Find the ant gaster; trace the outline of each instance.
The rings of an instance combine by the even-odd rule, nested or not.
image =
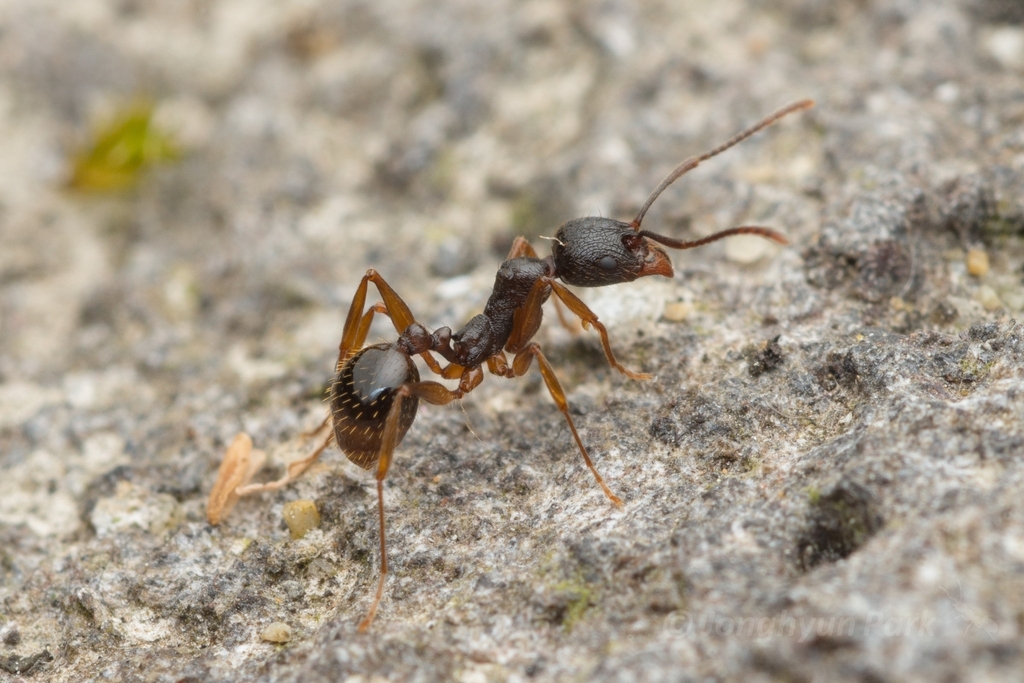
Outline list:
[[[616,506],[623,505],[596,470],[570,415],[564,391],[539,345],[532,340],[542,321],[542,305],[553,295],[588,327],[598,331],[607,360],[614,368],[631,379],[648,379],[652,376],[627,370],[614,356],[606,330],[595,314],[565,286],[594,287],[630,282],[649,275],[673,276],[672,264],[662,247],[690,249],[733,235],[754,234],[786,245],[785,236],[761,226],[739,226],[693,241],[678,240],[641,229],[642,220],[657,197],[683,174],[791,113],[814,106],[810,99],[788,105],[708,152],[680,163],[653,191],[631,223],[596,217],[577,218],[562,225],[554,236],[552,255],[541,259],[526,240],[519,236],[496,276],[493,291],[483,310],[456,332],[444,326],[432,332],[416,321],[405,302],[373,268],[367,271],[358,286],[344,326],[334,378],[329,391],[330,413],[317,432],[331,423],[334,429],[310,456],[290,464],[283,478],[266,484],[244,485],[259,466],[247,435],[239,435],[226,456],[208,504],[209,522],[218,524],[239,496],[282,487],[308,469],[333,440],[358,467],[375,470],[378,504],[380,552],[380,573],[377,591],[358,630],[365,631],[372,622],[382,596],[387,572],[383,486],[395,449],[413,423],[420,400],[443,406],[468,394],[484,380],[483,365],[494,375],[510,378],[524,376],[536,358],[545,385],[567,423],[583,459],[606,496]],[[376,312],[389,316],[399,336],[394,342],[363,346]],[[433,374],[459,383],[454,390],[434,381],[422,381],[412,357],[419,354]],[[374,284],[383,300],[365,309],[368,284]],[[433,354],[448,362],[443,368]]]

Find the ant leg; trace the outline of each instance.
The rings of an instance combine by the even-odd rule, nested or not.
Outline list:
[[[374,269],[368,269],[358,286],[347,316],[342,338],[339,347],[339,353],[336,368],[340,369],[348,358],[364,344],[374,312],[382,313],[389,316],[399,336],[412,324],[416,322],[414,316],[406,303]],[[420,354],[430,369],[437,374],[451,379],[460,375],[449,369],[450,375],[446,375],[436,359],[428,351]],[[373,282],[383,300],[370,308],[364,316],[363,311],[369,282]]]
[[[516,377],[508,363],[507,358],[502,350],[499,352],[487,360],[488,370],[495,376],[505,377],[510,379]]]
[[[394,450],[397,445],[402,402],[411,394],[408,385],[403,385],[397,391],[386,420],[380,450],[377,461],[376,482],[378,502],[380,557],[380,571],[377,590],[366,615],[357,628],[359,632],[366,632],[374,618],[382,597],[388,569],[387,559],[383,491],[383,483],[389,470]]]
[[[238,487],[234,491],[238,496],[242,496],[264,491],[280,489],[295,479],[317,461],[320,456],[333,440],[335,435],[331,432],[323,443],[307,457],[288,464],[285,475],[277,480],[262,484],[254,484]]]
[[[648,373],[639,373],[631,371],[626,368],[617,361],[611,348],[610,342],[606,328],[598,319],[597,315],[592,311],[574,294],[564,286],[548,278],[542,278],[552,289],[557,298],[562,300],[572,312],[580,318],[584,327],[593,326],[599,333],[604,351],[609,364],[621,373],[634,380],[644,380],[651,379],[652,375]]]
[[[371,624],[375,616],[382,597],[388,570],[386,544],[383,493],[383,483],[390,467],[394,451],[397,446],[402,402],[410,396],[416,396],[436,405],[443,405],[460,398],[480,384],[483,378],[483,371],[478,367],[465,372],[460,381],[459,388],[453,391],[436,382],[430,381],[407,384],[398,389],[385,424],[375,477],[377,485],[381,568],[376,593],[366,615],[358,627],[359,632],[365,632]]]
[[[370,607],[366,615],[357,628],[359,632],[365,632],[372,623],[382,597],[386,578],[388,572],[385,533],[385,524],[383,494],[383,478],[378,477],[376,482],[378,498],[379,532],[381,566],[377,589]]]
[[[276,481],[263,484],[247,484],[265,463],[266,454],[259,450],[253,450],[251,438],[246,433],[240,433],[235,438],[225,454],[218,472],[218,476],[207,502],[207,517],[210,525],[216,525],[223,521],[241,496],[268,490],[279,489],[299,476],[315,462],[332,441],[334,437],[333,433],[329,434],[323,443],[310,455],[300,460],[289,463],[285,475]],[[319,429],[327,424],[326,419]]]
[[[560,299],[556,297],[553,301],[557,316],[562,327],[572,334],[578,334],[580,331],[580,326],[572,319],[567,316]]]
[[[362,327],[361,320],[369,282],[373,282],[381,296],[383,300],[383,304],[392,320],[395,327],[399,334],[403,333],[408,326],[416,321],[407,305],[378,273],[373,269],[368,269],[358,286],[347,316],[342,339],[339,348],[339,362],[347,357],[350,353],[358,348],[356,341],[359,331]]]
[[[525,237],[518,236],[513,243],[512,247],[505,261],[524,256],[535,258],[539,258],[538,254]],[[580,330],[578,325],[571,319],[567,317],[560,301],[555,299],[554,304],[559,321],[563,328],[573,334],[577,334]]]
[[[550,364],[542,353],[538,344],[530,343],[527,347],[518,353],[513,360],[511,376],[521,376],[527,372],[535,356],[544,381],[549,392],[565,419],[587,466],[610,501],[619,508],[623,505],[622,500],[611,491],[595,467],[576,429],[568,409],[568,403],[563,390]]]
[[[574,335],[580,333],[580,326],[572,319],[567,317],[561,301],[557,296],[553,301],[557,316],[562,327]]]
[[[514,241],[506,260],[506,261],[521,257],[527,257],[538,258],[538,254],[524,236],[517,236]]]
[[[532,287],[523,305],[514,311],[512,330],[504,348],[511,353],[517,354],[524,349],[539,329],[543,315],[542,308],[544,303],[550,296],[550,290],[545,278],[539,278]]]
[[[312,430],[302,432],[300,435],[301,439],[305,440],[317,435],[330,423],[331,417],[329,413],[318,426]]]
[[[628,377],[635,380],[650,379],[653,375],[630,371],[618,362],[611,348],[606,328],[586,305],[563,285],[548,277],[542,277],[537,280],[522,307],[517,310],[513,317],[513,329],[505,348],[514,354],[524,349],[539,328],[541,316],[541,307],[548,294],[546,290],[550,287],[556,297],[564,302],[573,314],[580,318],[585,329],[592,325],[600,335],[606,357],[612,367]]]

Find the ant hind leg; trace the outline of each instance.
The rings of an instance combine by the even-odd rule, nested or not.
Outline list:
[[[297,478],[318,460],[320,456],[333,440],[334,436],[333,432],[326,437],[322,444],[307,457],[296,461],[290,462],[287,466],[285,475],[279,479],[268,483],[239,486],[235,491],[238,496],[242,496],[269,490],[278,490]]]
[[[386,420],[375,473],[378,501],[379,532],[380,548],[380,572],[377,589],[366,615],[358,627],[359,632],[366,632],[374,619],[382,598],[388,570],[386,545],[383,485],[391,464],[394,451],[398,444],[401,419],[401,406],[406,397],[415,396],[435,405],[444,405],[460,398],[481,383],[484,374],[478,367],[463,374],[458,388],[453,391],[436,382],[428,381],[405,384],[398,389]]]

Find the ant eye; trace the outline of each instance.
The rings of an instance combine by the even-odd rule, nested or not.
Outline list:
[[[600,259],[598,263],[599,267],[603,270],[611,272],[611,271],[615,270],[617,264],[615,259],[611,256],[605,256]]]

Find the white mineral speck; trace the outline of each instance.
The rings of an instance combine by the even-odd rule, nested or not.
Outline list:
[[[261,639],[268,642],[279,643],[284,643],[290,641],[292,636],[292,630],[290,626],[283,622],[274,622],[265,627],[261,634]]]

